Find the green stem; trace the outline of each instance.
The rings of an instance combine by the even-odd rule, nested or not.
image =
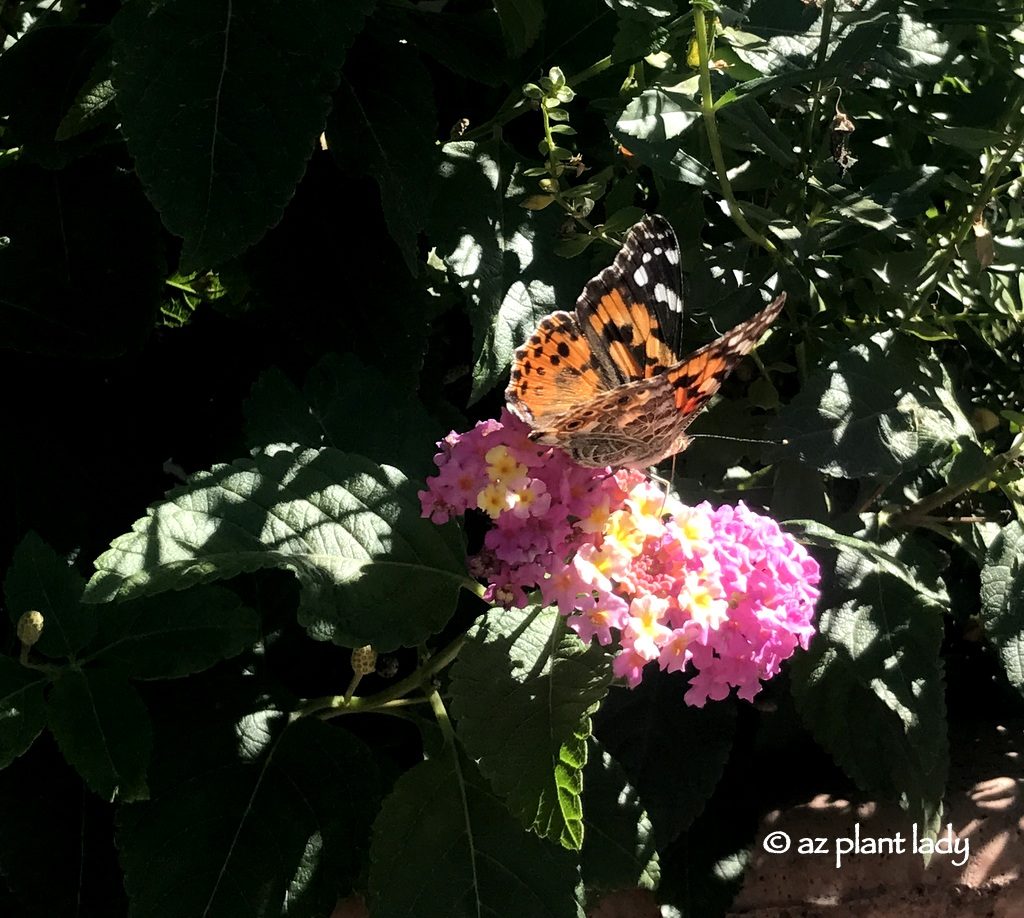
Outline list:
[[[523,98],[520,91],[516,90],[509,94],[493,117],[479,126],[468,131],[461,138],[469,141],[485,138],[498,128],[531,110],[530,100]],[[610,68],[613,64],[610,55],[599,60],[566,80],[567,85],[574,86],[578,85]]]
[[[773,256],[780,256],[779,250],[771,241],[751,227],[742,212],[736,199],[728,176],[716,119],[711,85],[710,56],[706,19],[709,14],[695,7],[693,11],[695,31],[699,57],[699,77],[703,120],[722,195],[727,202],[732,219],[743,234]]]
[[[804,144],[801,153],[802,164],[801,173],[804,178],[804,192],[805,195],[812,161],[812,150],[815,128],[819,119],[822,100],[822,79],[818,78],[806,126]],[[820,72],[827,57],[828,45],[830,40],[835,8],[835,0],[824,0],[822,7],[822,19],[814,69]]]
[[[344,695],[327,696],[308,700],[299,708],[298,717],[312,716],[330,717],[352,713],[362,713],[394,706],[394,702],[415,691],[423,688],[435,674],[449,665],[458,655],[468,638],[464,633],[435,654],[413,673],[374,695],[348,698]]]
[[[1003,174],[1024,141],[1024,118],[1021,111],[1024,106],[1024,87],[1013,97],[1006,125],[1007,131],[1012,131],[1002,154],[997,158],[990,159],[982,185],[974,199],[970,209],[950,239],[949,243],[935,254],[924,267],[922,274],[923,285],[919,287],[919,294],[908,314],[908,318],[916,317],[930,298],[941,280],[945,276],[958,248],[967,239],[975,222],[981,219],[985,208],[993,196]]]
[[[933,511],[973,488],[988,481],[1004,468],[1024,453],[1024,432],[1020,432],[1007,451],[990,458],[985,464],[981,473],[966,482],[948,485],[924,497],[905,509],[893,514],[888,521],[894,525],[904,526],[917,525]]]
[[[453,752],[457,755],[455,748],[455,733],[446,709],[439,693],[435,689],[428,694],[427,700],[430,704],[433,713],[445,740],[446,745],[452,748]],[[456,768],[459,764],[456,760]]]

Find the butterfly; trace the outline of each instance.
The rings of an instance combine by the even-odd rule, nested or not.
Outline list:
[[[511,412],[531,426],[530,439],[541,444],[559,446],[582,466],[645,468],[686,449],[691,441],[685,431],[744,355],[748,354],[781,311],[786,297],[784,292],[754,316],[686,357],[679,357],[683,309],[679,246],[671,225],[662,217],[650,214],[632,227],[613,263],[586,284],[573,312],[557,311],[543,318],[533,334],[515,353],[506,399]]]

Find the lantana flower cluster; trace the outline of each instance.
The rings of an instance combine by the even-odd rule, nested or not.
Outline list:
[[[649,663],[668,671],[691,669],[685,701],[696,706],[725,698],[734,686],[742,698],[751,700],[799,645],[806,649],[814,631],[812,620],[820,573],[816,561],[772,520],[744,506],[684,505],[638,471],[583,468],[562,451],[530,442],[526,425],[505,410],[499,420],[480,421],[471,431],[445,436],[434,459],[439,471],[420,494],[423,514],[439,524],[474,508],[492,518],[482,550],[470,559],[470,571],[488,584],[485,599],[507,607],[527,605],[536,590],[546,605],[555,605],[583,640],[619,644],[612,669],[633,688]]]

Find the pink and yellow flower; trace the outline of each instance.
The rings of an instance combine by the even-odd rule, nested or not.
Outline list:
[[[484,421],[465,434],[451,433],[439,443],[438,472],[420,493],[423,515],[439,523],[473,508],[483,510],[492,520],[482,551],[470,559],[470,571],[488,582],[487,599],[507,606],[528,604],[530,594],[538,591],[544,603],[556,605],[582,639],[619,644],[612,670],[632,687],[638,684],[647,665],[691,673],[686,702],[697,706],[726,697],[734,687],[742,698],[751,699],[798,646],[806,648],[813,633],[814,604],[818,597],[819,568],[813,557],[774,521],[744,506],[684,505],[637,471],[582,468],[561,451],[530,442],[526,425],[504,410],[499,421]]]

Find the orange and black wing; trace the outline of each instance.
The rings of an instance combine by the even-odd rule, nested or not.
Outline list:
[[[590,345],[595,365],[612,386],[656,375],[679,360],[683,310],[679,247],[672,227],[662,216],[647,215],[631,229],[614,262],[586,285],[575,306],[579,324]]]
[[[735,367],[742,357],[750,353],[768,328],[778,316],[786,300],[786,294],[782,293],[759,313],[693,353],[667,371],[666,378],[671,383],[676,409],[684,416],[691,419],[716,393],[724,380]]]

